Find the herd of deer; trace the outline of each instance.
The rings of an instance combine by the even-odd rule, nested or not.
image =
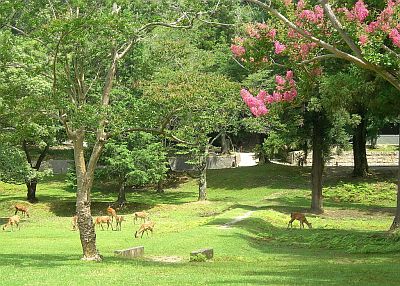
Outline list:
[[[121,215],[117,215],[116,211],[109,206],[107,209],[108,216],[102,216],[96,217],[94,222],[96,226],[100,226],[104,231],[103,223],[107,223],[107,231],[111,225],[111,230],[114,230],[112,224],[115,218],[116,224],[116,230],[121,230],[121,225],[125,218]],[[140,227],[135,233],[135,239],[141,234],[142,238],[145,231],[148,236],[148,231],[153,232],[154,227],[155,223],[149,220],[149,215],[144,211],[140,212],[134,212],[134,225],[139,219],[144,222]],[[20,204],[14,205],[15,211],[14,215],[9,218],[7,223],[3,226],[2,230],[6,230],[10,225],[13,231],[14,227],[17,227],[19,230],[20,216],[16,214],[19,212],[25,217],[30,217],[28,207]],[[304,228],[304,223],[310,228],[312,228],[312,224],[308,222],[304,214],[297,212],[291,213],[291,218],[288,224],[287,228],[292,227],[293,220],[299,220],[300,224],[300,228]],[[78,217],[76,214],[72,219],[72,230],[78,230]]]
[[[109,206],[107,209],[108,216],[100,216],[95,218],[94,221],[95,226],[100,226],[104,230],[103,224],[107,224],[107,231],[111,225],[111,230],[114,230],[113,226],[114,218],[116,223],[115,230],[122,230],[122,222],[125,221],[124,217],[121,215],[117,215],[116,210]],[[134,215],[134,225],[139,219],[144,223],[140,227],[135,233],[135,237],[139,237],[140,233],[142,238],[145,231],[148,236],[148,231],[153,232],[154,227],[155,223],[149,220],[149,214],[144,211],[141,212],[136,212],[132,215]],[[76,214],[72,219],[72,229],[77,231],[78,227],[78,217]]]

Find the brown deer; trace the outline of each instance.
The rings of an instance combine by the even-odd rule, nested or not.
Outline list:
[[[111,215],[111,221],[113,222],[114,217],[115,217],[117,216],[116,211],[115,209],[111,208],[111,206],[108,206],[107,211],[107,213],[110,217]]]
[[[122,228],[121,230],[122,221],[124,221],[124,217],[122,215],[118,215],[114,218],[116,218],[116,230],[120,230],[121,232]]]
[[[72,230],[75,231],[78,229],[78,223],[77,225],[78,217],[77,215],[76,215],[72,217]]]
[[[5,230],[7,230],[5,229],[9,226],[11,226],[13,231],[14,225],[19,229],[20,229],[19,225],[20,219],[21,218],[17,215],[13,215],[15,216],[11,216],[8,220],[8,222],[4,225],[2,229]]]
[[[300,222],[300,228],[304,228],[304,223],[307,224],[310,229],[312,228],[312,224],[308,222],[304,214],[302,213],[297,212],[293,212],[292,214],[291,212],[291,219],[288,224],[288,227],[286,228],[289,228],[289,225],[292,229],[292,224],[294,220],[299,220]]]
[[[95,225],[100,225],[102,229],[103,230],[104,230],[103,225],[103,223],[107,223],[107,231],[111,225],[111,229],[113,230],[113,227],[111,222],[111,218],[108,216],[99,216],[101,217],[96,217],[95,221]]]
[[[149,219],[149,214],[144,211],[140,212],[135,212],[134,215],[134,224],[136,224],[136,222],[139,218],[144,222],[146,222],[146,219]]]
[[[16,216],[19,210],[23,215],[25,218],[25,214],[28,218],[30,217],[29,212],[29,210],[27,206],[21,204],[18,204],[14,205],[15,210],[15,214]]]
[[[145,231],[146,231],[148,237],[148,231],[152,231],[151,232],[153,235],[153,231],[155,223],[153,222],[147,222],[142,224],[138,231],[135,232],[135,238],[137,238],[141,232],[141,238],[142,238]]]

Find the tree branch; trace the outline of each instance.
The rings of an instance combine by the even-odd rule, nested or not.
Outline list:
[[[318,45],[336,55],[340,58],[345,59],[365,69],[374,70],[374,67],[370,64],[357,57],[342,51],[320,39],[306,33],[306,31],[302,29],[297,26],[283,15],[279,12],[270,6],[258,0],[240,0],[242,1],[254,4],[264,9],[283,22],[287,27],[291,28],[307,39],[318,44]]]
[[[45,157],[46,156],[49,149],[49,145],[47,143],[45,147],[46,148],[44,148],[39,157],[35,165],[34,169],[38,171]]]
[[[300,62],[298,65],[304,65],[315,61],[319,61],[331,58],[337,58],[339,57],[333,54],[324,54],[326,55],[317,56],[311,59]]]
[[[29,153],[29,151],[27,146],[27,142],[24,138],[23,142],[22,147],[23,145],[23,149],[25,153],[27,160],[31,167],[33,168],[31,157]]]
[[[339,33],[342,38],[359,59],[363,59],[362,53],[358,46],[357,46],[351,38],[345,31],[343,28],[342,24],[341,24],[332,10],[330,4],[329,6],[328,0],[320,0],[321,4],[324,10],[333,26]]]

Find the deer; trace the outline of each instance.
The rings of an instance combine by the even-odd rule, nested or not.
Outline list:
[[[104,230],[103,225],[103,223],[107,223],[107,231],[111,225],[112,231],[113,229],[113,228],[110,217],[108,216],[99,216],[101,217],[96,217],[95,221],[95,225],[100,225],[102,229],[103,230]]]
[[[145,219],[149,219],[149,214],[144,211],[140,212],[135,212],[134,215],[134,224],[136,224],[136,222],[139,218],[144,222],[147,220]]]
[[[117,216],[116,211],[115,209],[111,208],[111,206],[108,206],[107,211],[107,213],[110,217],[111,215],[111,221],[113,222],[114,217],[115,217]]]
[[[293,212],[292,214],[291,212],[291,220],[289,221],[287,229],[288,227],[289,229],[289,225],[292,229],[292,224],[294,220],[299,220],[300,222],[300,228],[303,228],[304,230],[304,222],[310,229],[312,228],[312,224],[308,222],[304,214],[302,213],[297,212]]]
[[[142,224],[138,231],[135,232],[135,238],[137,238],[141,232],[141,238],[142,238],[145,231],[146,231],[148,237],[148,231],[152,231],[151,232],[153,235],[153,231],[155,223],[153,222],[147,222]]]
[[[20,217],[17,215],[13,215],[15,216],[11,216],[8,220],[8,222],[4,225],[2,229],[5,230],[7,230],[5,229],[9,226],[11,226],[13,231],[14,226],[15,224],[17,228],[20,229],[19,223],[20,221]]]
[[[122,215],[118,215],[114,218],[116,218],[116,230],[120,230],[121,232],[122,228],[121,230],[122,221],[124,221],[124,217]]]
[[[14,215],[18,215],[17,214],[19,210],[24,216],[25,218],[25,214],[28,218],[30,217],[29,212],[29,211],[28,207],[21,204],[16,204],[15,206],[14,204],[15,211]]]
[[[75,231],[78,229],[78,223],[77,225],[78,217],[77,215],[76,215],[72,217],[72,230]]]

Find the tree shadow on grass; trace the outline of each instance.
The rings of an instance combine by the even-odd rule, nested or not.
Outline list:
[[[384,216],[395,216],[396,207],[383,207],[379,205],[369,205],[357,203],[350,203],[336,202],[329,200],[324,200],[324,207],[328,208],[332,208],[345,211],[350,210],[361,212],[367,216],[379,215]],[[303,197],[292,197],[282,197],[270,199],[267,199],[267,207],[276,211],[289,214],[292,212],[303,212],[307,213],[310,212],[310,208],[306,206],[310,204],[311,199]]]

